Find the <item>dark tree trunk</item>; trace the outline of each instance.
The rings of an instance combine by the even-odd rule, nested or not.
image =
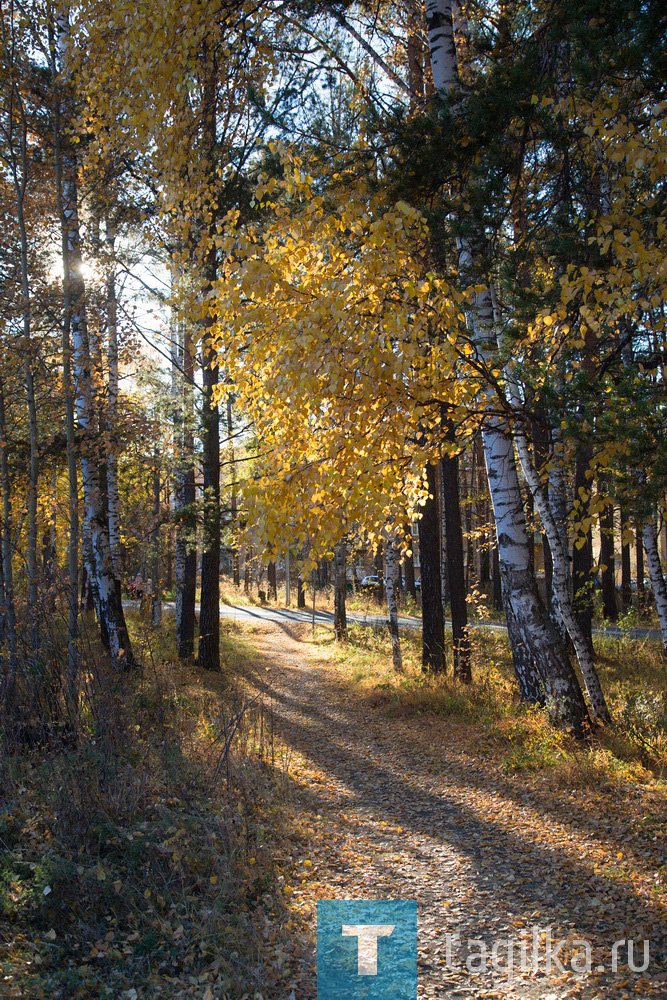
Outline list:
[[[621,584],[623,610],[626,610],[632,606],[632,584],[631,555],[630,544],[623,541],[623,533],[625,529],[626,521],[626,515],[621,507],[620,515],[621,527],[622,559],[622,586]]]
[[[334,605],[334,628],[336,641],[345,641],[347,636],[346,601],[347,586],[346,569],[347,547],[345,541],[341,541],[335,548],[335,582]]]
[[[252,551],[252,547],[246,545],[244,565],[244,593],[249,595],[251,586],[251,571]]]
[[[436,474],[434,465],[428,464],[426,471],[430,496],[422,510],[422,516],[419,521],[419,530],[423,632],[422,647],[422,661],[424,668],[438,672],[446,670],[441,580],[440,575],[440,547],[436,493]]]
[[[412,596],[415,601],[417,596],[415,582],[415,576],[414,553],[413,549],[414,545],[414,540],[410,522],[405,528],[405,532],[408,537],[410,546],[410,552],[404,557],[405,591]]]
[[[636,540],[636,564],[638,601],[640,606],[644,606],[646,598],[644,579],[645,573],[643,539],[643,526],[638,523],[635,528]]]
[[[165,558],[165,588],[167,591],[171,591],[173,584],[173,561],[172,554],[173,533],[169,532],[167,539]]]
[[[600,517],[601,546],[600,551],[601,574],[602,580],[603,615],[606,620],[615,622],[618,617],[616,598],[614,542],[614,510],[612,505],[607,505]]]
[[[489,504],[487,498],[487,487],[485,463],[482,441],[480,439],[479,443],[477,485],[478,492],[476,505],[477,517],[477,525],[479,533],[478,549],[479,553],[479,580],[481,589],[486,590],[490,582],[491,574],[488,531],[489,519]]]
[[[277,602],[277,570],[276,563],[272,561],[268,565],[268,585],[269,599]]]
[[[220,669],[219,650],[220,558],[220,470],[219,411],[213,400],[213,390],[218,381],[217,356],[209,343],[204,346],[203,399],[202,427],[204,504],[203,517],[203,546],[201,576],[201,602],[198,659],[198,665],[204,669],[216,671]]]
[[[527,535],[529,551],[530,569],[534,574],[535,566],[535,546],[534,523],[535,514],[534,503],[534,498],[530,490],[526,489],[526,503]]]
[[[472,540],[472,510],[471,497],[472,489],[469,491],[468,484],[467,471],[464,463],[460,463],[460,476],[462,496],[465,501],[465,513],[464,518],[467,543],[465,554],[465,581],[466,593],[470,590],[472,570],[474,559],[474,552]],[[473,446],[471,453],[472,459],[471,482],[474,481],[475,467],[475,450]]]
[[[304,582],[300,574],[297,579],[297,605],[298,609],[306,609],[306,598],[304,586]]]
[[[493,579],[493,605],[495,610],[503,611],[502,579],[500,569],[499,552],[497,544],[493,544],[492,551]]]
[[[227,399],[227,427],[229,447],[229,456],[231,480],[230,513],[231,527],[233,542],[232,559],[233,582],[235,587],[240,587],[240,564],[238,547],[236,543],[236,535],[238,524],[238,489],[236,477],[236,468],[233,427],[233,409],[232,398],[230,394]]]
[[[374,564],[375,566],[375,571],[378,577],[378,582],[376,590],[376,596],[378,604],[382,605],[384,601],[385,590],[384,579],[383,550],[382,544],[380,544],[376,551]]]
[[[183,659],[194,657],[194,642],[196,623],[196,614],[195,610],[196,598],[197,570],[197,551],[195,542],[187,548],[185,559],[185,569],[181,623],[179,634],[179,656]],[[196,492],[193,473],[192,484],[192,493]]]
[[[202,349],[203,371],[203,401],[202,424],[204,505],[203,522],[203,546],[201,580],[201,602],[198,659],[197,664],[205,670],[216,671],[220,670],[220,543],[221,529],[220,506],[220,418],[214,392],[219,380],[218,358],[211,332],[213,317],[206,321]],[[204,99],[205,136],[211,181],[215,176],[216,106],[216,83],[215,59],[207,71]],[[211,243],[204,266],[204,290],[207,297],[217,278],[217,254],[213,230],[210,235]]]
[[[182,492],[182,501],[185,521],[183,534],[177,543],[183,547],[183,578],[181,586],[181,608],[178,635],[180,659],[188,659],[194,657],[196,618],[195,611],[197,576],[196,480],[193,462],[194,448],[194,437],[191,424],[192,416],[192,397],[189,383],[186,389],[189,404],[184,432],[184,452],[187,457],[187,466],[183,471],[180,487]],[[194,367],[191,346],[186,334],[185,339],[184,362],[186,378],[194,377]]]
[[[589,527],[585,535],[584,545],[580,547],[575,543],[573,550],[572,572],[573,576],[574,608],[579,625],[586,638],[590,648],[592,648],[592,631],[593,609],[592,591],[593,579],[593,540],[592,527]],[[575,497],[579,496],[580,489],[587,491],[591,488],[585,474],[589,467],[591,455],[590,448],[586,447],[577,455],[575,470]],[[581,510],[581,516],[585,516],[585,511]]]
[[[445,520],[447,567],[452,618],[454,675],[468,684],[472,680],[467,612],[463,542],[459,487],[459,457],[443,457],[442,464],[443,498]]]
[[[544,567],[545,581],[546,599],[549,612],[553,617],[554,611],[553,588],[553,559],[547,535],[543,532],[542,539],[543,561]]]

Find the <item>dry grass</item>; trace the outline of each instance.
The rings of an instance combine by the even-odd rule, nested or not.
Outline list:
[[[602,680],[616,724],[612,730],[594,733],[584,746],[551,727],[543,711],[524,707],[518,700],[507,639],[502,633],[479,629],[472,632],[474,682],[469,687],[456,682],[451,674],[451,649],[448,653],[450,672],[445,675],[424,674],[420,664],[420,634],[402,633],[405,667],[401,674],[393,672],[388,638],[384,629],[351,628],[349,645],[337,647],[334,658],[346,682],[372,706],[379,707],[391,718],[428,714],[448,717],[453,723],[465,723],[465,734],[496,759],[506,771],[547,771],[555,785],[593,787],[598,785],[661,781],[667,776],[667,671],[659,644],[646,641],[604,639],[597,642],[598,661]]]
[[[94,696],[87,700],[75,746],[7,747],[0,760],[0,955],[2,997],[59,1000],[133,996],[132,989],[144,1000],[212,995],[232,998],[263,991],[275,974],[260,957],[268,934],[272,941],[286,916],[276,864],[283,821],[283,775],[272,745],[270,723],[260,701],[249,701],[237,681],[246,651],[225,637],[226,669],[221,675],[204,675],[173,660],[169,629],[148,630],[134,619],[134,641],[144,661],[141,675],[119,680],[97,670]]]

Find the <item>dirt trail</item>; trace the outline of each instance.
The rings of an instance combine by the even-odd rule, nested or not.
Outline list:
[[[503,774],[488,757],[478,756],[464,727],[431,717],[391,720],[374,704],[355,695],[321,649],[302,641],[294,628],[268,628],[250,640],[265,661],[256,675],[272,714],[276,738],[286,749],[297,814],[302,818],[308,867],[294,895],[294,906],[313,917],[317,899],[416,899],[419,904],[420,942],[420,997],[552,1000],[656,996],[667,998],[665,966],[665,909],[656,893],[656,862],[650,836],[629,845],[621,819],[613,817],[602,799],[587,798],[566,789],[557,796],[546,785]],[[580,951],[579,969],[586,957],[581,940],[591,943],[591,975],[562,974],[556,965],[546,974],[547,947],[543,932],[550,928],[554,940],[568,940],[557,956],[567,969],[574,953]],[[538,928],[539,969],[507,973],[507,945],[500,946],[500,970],[493,969],[490,952],[496,941],[512,941],[518,966],[522,939],[533,955],[534,928]],[[651,963],[646,975],[628,973],[621,949],[618,974],[610,973],[613,943],[624,938],[636,939],[636,960],[641,965],[644,938],[651,941]],[[295,1000],[310,1000],[316,996],[312,962],[307,972],[295,973]],[[480,945],[470,947],[473,973],[466,968],[466,943],[474,939],[484,942],[489,952],[486,971],[480,970]],[[446,934],[459,934],[463,945],[453,948],[454,968],[448,963]],[[632,879],[623,866],[632,863]]]

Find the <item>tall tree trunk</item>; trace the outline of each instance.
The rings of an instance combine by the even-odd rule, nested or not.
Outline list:
[[[389,533],[386,540],[385,549],[386,571],[386,588],[389,617],[389,629],[392,652],[392,661],[394,670],[398,672],[402,671],[402,658],[400,642],[397,599],[396,594],[396,568],[397,564],[395,542]]]
[[[268,587],[269,599],[273,601],[277,601],[277,568],[275,560],[268,563]]]
[[[467,684],[472,680],[471,668],[470,645],[468,627],[462,528],[459,487],[459,457],[456,455],[442,458],[443,499],[445,518],[447,565],[452,618],[454,675]]]
[[[220,467],[219,412],[213,396],[213,390],[218,381],[217,355],[211,344],[204,347],[204,408],[202,416],[204,508],[203,523],[203,545],[201,579],[201,602],[198,665],[204,669],[216,671],[220,669],[219,647],[220,591]]]
[[[174,496],[176,602],[176,629],[180,659],[188,659],[194,656],[196,586],[197,566],[196,485],[195,477],[193,424],[194,420],[194,358],[187,324],[180,324],[174,316],[174,330],[172,334],[172,382],[174,445],[177,457],[176,463]]]
[[[240,587],[240,567],[239,552],[237,543],[238,517],[238,486],[237,482],[234,440],[232,395],[230,393],[227,398],[227,427],[231,485],[230,505],[232,544],[232,560],[233,582],[236,587]],[[275,567],[274,569],[274,583],[275,581]],[[277,598],[275,593],[273,599]]]
[[[384,570],[383,547],[380,542],[376,550],[374,565],[376,574],[378,577],[378,583],[376,589],[376,598],[379,605],[382,605],[384,601],[385,591]]]
[[[407,44],[408,66],[408,76],[410,92],[410,112],[415,111],[422,103],[424,99],[424,49],[422,37],[422,27],[423,17],[421,3],[416,0],[408,0],[408,33]]]
[[[549,496],[532,461],[524,423],[515,424],[515,437],[519,456],[526,481],[535,499],[539,514],[548,537],[553,563],[553,591],[558,613],[573,644],[596,721],[606,725],[612,721],[586,638],[579,626],[573,610],[569,592],[568,550],[563,541],[562,526],[557,522],[551,507]],[[555,464],[560,460],[556,457]]]
[[[535,691],[543,687],[546,692],[546,702],[553,720],[571,725],[575,732],[581,733],[585,725],[586,707],[579,686],[560,637],[539,598],[534,576],[530,567],[530,555],[511,435],[495,427],[485,432],[485,450],[487,454],[487,469],[497,529],[500,566],[504,582],[504,594],[516,626],[516,634],[510,629],[510,636],[519,634],[526,649],[515,656],[515,665],[519,660],[524,671],[533,668],[539,676],[519,682],[528,690]]]
[[[28,540],[26,558],[26,565],[28,581],[28,603],[30,618],[30,656],[34,665],[38,657],[39,649],[38,568],[37,563],[38,531],[37,525],[38,475],[39,467],[37,415],[33,371],[34,360],[33,355],[30,278],[29,274],[28,241],[24,210],[28,176],[27,122],[21,96],[12,73],[11,98],[19,130],[19,151],[14,146],[14,124],[13,115],[8,124],[9,165],[13,180],[19,236],[24,363],[29,435],[29,467],[27,499],[28,525]]]
[[[347,579],[346,572],[347,550],[346,542],[344,539],[335,546],[334,562],[335,578],[334,601],[334,633],[337,641],[347,641],[346,599],[347,593]]]
[[[422,509],[422,515],[419,521],[422,615],[422,663],[424,668],[436,672],[443,672],[446,668],[443,610],[442,605],[440,570],[440,551],[435,466],[429,463],[426,469],[426,474],[429,497]]]
[[[555,613],[553,590],[553,560],[549,543],[548,537],[544,531],[542,535],[543,556],[546,598],[549,612],[553,618]]]
[[[587,720],[587,713],[582,693],[566,652],[538,596],[534,576],[530,569],[529,549],[523,506],[514,456],[514,448],[509,428],[494,414],[496,400],[489,395],[489,414],[483,436],[487,472],[497,528],[501,567],[506,583],[506,590],[520,634],[530,653],[531,661],[540,672],[545,683],[551,716],[569,726],[578,734],[582,734]],[[442,95],[451,93],[459,82],[451,0],[426,0],[427,26],[434,86]],[[473,259],[473,243],[470,237],[459,237],[459,270],[468,284],[474,284],[478,287],[469,312],[469,323],[475,348],[482,359],[495,361],[496,352],[493,309],[490,288],[480,287]],[[479,240],[484,241],[484,234],[476,234]]]
[[[202,424],[204,502],[200,627],[197,664],[205,670],[220,671],[220,552],[221,530],[220,505],[220,425],[219,410],[214,393],[219,380],[218,356],[212,339],[213,315],[206,320],[202,347],[203,365],[203,401]],[[204,101],[204,121],[206,153],[208,159],[210,185],[215,183],[215,148],[217,140],[217,125],[216,76],[215,57],[206,70]],[[217,252],[213,225],[208,237],[210,245],[206,257],[204,272],[204,299],[208,300],[217,278]],[[211,209],[214,221],[217,212]]]
[[[109,442],[106,452],[108,524],[112,563],[116,577],[120,581],[121,569],[121,535],[120,502],[118,471],[118,459],[113,442],[113,431],[116,426],[119,396],[119,357],[116,280],[115,269],[115,224],[107,218],[105,238],[109,260],[106,283],[107,354],[108,374],[108,394],[106,412],[106,420],[109,431]]]
[[[435,463],[436,481],[436,493],[438,516],[438,529],[440,546],[439,550],[440,562],[441,600],[443,608],[443,620],[446,615],[446,608],[449,603],[449,585],[447,565],[447,552],[444,500],[443,494],[442,461]]]
[[[84,441],[81,450],[81,462],[85,509],[91,532],[99,619],[102,629],[106,628],[112,659],[116,667],[123,669],[134,666],[134,659],[113,567],[109,538],[106,500],[100,479],[98,444],[95,440],[97,399],[93,380],[86,319],[85,286],[83,278],[78,212],[77,163],[70,141],[61,146],[63,128],[59,128],[58,144],[60,153],[57,180],[63,250],[65,311],[72,339],[76,413]],[[57,36],[61,70],[66,73],[66,58],[70,41],[69,15],[65,10],[57,19]],[[65,88],[60,96],[58,123],[73,121],[71,97]]]
[[[297,609],[306,609],[306,598],[304,586],[304,582],[302,576],[300,571],[297,580]]]
[[[628,610],[632,605],[632,581],[631,554],[630,543],[625,541],[624,534],[631,526],[627,522],[626,514],[621,507],[620,514],[620,523],[622,554],[622,601],[624,610]]]
[[[4,696],[5,708],[9,711],[14,705],[19,667],[13,575],[12,552],[12,518],[11,487],[7,452],[8,445],[5,403],[4,383],[0,375],[0,476],[2,495],[2,551],[3,573],[3,606],[4,631],[9,645],[9,669],[5,686]]]
[[[467,594],[470,589],[474,553],[472,539],[472,495],[474,491],[475,455],[474,446],[471,452],[472,464],[470,480],[471,485],[469,490],[467,471],[465,463],[459,463],[460,482],[462,495],[465,502],[464,508],[465,530],[466,543],[465,548],[465,589]]]
[[[638,522],[635,527],[636,545],[636,569],[637,585],[638,601],[640,608],[645,605],[646,597],[645,582],[644,584],[645,574],[644,557],[643,534],[643,528]]]
[[[153,625],[159,625],[162,617],[161,586],[160,577],[160,544],[161,484],[158,452],[156,446],[153,457],[153,523],[151,537],[151,618]]]
[[[43,535],[43,587],[46,594],[47,604],[51,611],[55,610],[57,595],[58,571],[57,565],[58,561],[58,549],[57,545],[58,531],[58,499],[57,495],[58,467],[57,459],[53,458],[52,467],[52,474],[49,521]]]
[[[484,466],[483,445],[481,439],[476,438],[476,447],[478,455],[476,460],[477,466],[477,496],[476,501],[479,565],[479,583],[482,590],[487,589],[490,579],[490,557],[488,537],[488,526],[489,518],[488,513],[486,476]],[[458,475],[458,461],[457,463],[457,477]]]
[[[530,650],[523,639],[521,631],[513,610],[510,595],[505,593],[507,586],[507,578],[501,578],[501,602],[506,610],[506,619],[515,676],[517,680],[521,701],[528,704],[545,706],[547,702],[547,687],[542,677],[541,672],[533,661]]]
[[[592,525],[589,525],[583,535],[584,543],[580,546],[576,540],[573,550],[573,584],[574,600],[573,604],[579,625],[585,637],[590,650],[593,650],[592,633],[593,609],[593,540]],[[592,455],[590,445],[578,451],[575,468],[575,496],[580,504],[581,490],[588,494],[591,485],[586,477]],[[578,511],[583,521],[586,511],[583,504]]]
[[[656,608],[660,625],[665,656],[667,656],[667,586],[665,582],[659,551],[656,518],[652,517],[645,523],[643,531],[643,538],[650,578],[656,604]]]
[[[600,555],[602,586],[603,614],[605,619],[612,622],[617,621],[618,613],[616,598],[616,586],[614,532],[614,510],[612,504],[607,504],[600,516]]]
[[[245,548],[244,571],[244,593],[249,594],[250,593],[252,578],[252,569],[251,565],[252,561],[252,547],[247,545]]]
[[[412,532],[412,526],[411,521],[406,524],[405,531],[410,547],[409,551],[405,554],[404,559],[405,588],[406,593],[410,594],[415,602],[417,597],[415,579],[414,548],[414,540]]]

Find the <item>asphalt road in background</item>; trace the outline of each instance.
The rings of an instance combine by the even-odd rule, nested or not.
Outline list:
[[[220,617],[242,622],[263,621],[279,624],[313,624],[313,611],[308,609],[300,610],[282,607],[264,606],[237,606],[222,604],[220,608]],[[593,629],[596,635],[617,639],[623,638],[661,640],[660,630],[640,627],[620,628],[611,626]],[[348,613],[347,621],[371,627],[381,627],[388,625],[388,617],[380,615]],[[334,616],[331,612],[315,611],[314,619],[316,625],[333,629]],[[421,618],[399,616],[399,628],[419,631],[421,627]],[[479,622],[470,624],[470,629],[481,629],[499,632],[506,632],[506,627],[500,623]],[[175,611],[175,605],[167,601],[163,606],[166,611]],[[137,606],[137,601],[127,601],[128,606]],[[451,627],[451,622],[446,620],[446,626]]]

